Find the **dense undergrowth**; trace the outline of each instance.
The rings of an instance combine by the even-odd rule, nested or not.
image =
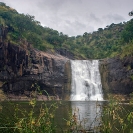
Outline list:
[[[14,9],[8,6],[7,7],[5,3],[0,2],[0,24],[1,26],[8,27],[8,34],[6,40],[17,45],[21,45],[24,41],[26,41],[31,44],[36,48],[45,51],[49,49],[55,50],[61,48],[66,49],[73,53],[74,53],[75,57],[79,58],[78,57],[86,59],[90,58],[93,59],[98,59],[110,57],[113,57],[119,54],[123,54],[124,55],[129,54],[133,54],[132,53],[131,49],[129,52],[130,47],[132,49],[133,42],[132,44],[133,34],[132,35],[133,30],[133,20],[131,19],[130,21],[117,24],[112,23],[112,24],[105,27],[104,29],[100,28],[96,31],[89,33],[85,32],[83,35],[79,35],[70,37],[69,36],[48,27],[43,27],[36,19],[35,21],[35,17],[28,14],[21,14],[19,13]]]

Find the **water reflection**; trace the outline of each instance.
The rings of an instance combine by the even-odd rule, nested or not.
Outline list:
[[[73,115],[75,113],[77,117],[79,123],[80,121],[81,123],[81,124],[84,128],[88,130],[96,128],[100,123],[100,118],[102,111],[102,102],[88,101],[80,101],[82,102],[76,101],[74,102],[73,100],[71,103],[72,111]]]
[[[88,130],[98,126],[100,123],[99,117],[101,116],[102,110],[102,106],[104,102],[86,101],[63,101],[62,101],[60,105],[60,101],[58,106],[58,108],[55,113],[55,123],[58,133],[62,132],[64,130],[70,129],[69,128],[66,123],[67,123],[66,120],[69,120],[69,113],[71,112],[72,114],[77,113],[77,117],[79,122],[82,121],[81,124],[84,128]],[[20,105],[20,110],[26,110],[28,113],[31,109],[28,102],[19,102],[15,101],[13,102],[3,102],[2,105],[6,108],[3,108],[3,112],[7,115],[5,116],[10,118],[10,117],[14,112],[14,106],[12,105]],[[37,103],[34,110],[36,116],[37,114],[37,117],[40,111],[40,105],[43,103],[41,102],[37,102]],[[54,101],[46,101],[47,107],[52,107],[50,106],[56,102]],[[7,113],[7,106],[9,111],[10,110],[11,113]]]

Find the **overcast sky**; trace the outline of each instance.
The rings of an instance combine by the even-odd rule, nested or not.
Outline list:
[[[70,36],[83,35],[84,32],[90,32],[95,31],[99,28],[103,28],[113,23],[118,23],[129,20],[133,17],[128,16],[128,12],[130,12],[133,8],[133,0],[1,0],[2,3],[3,1],[7,5],[15,9],[20,13],[29,14],[35,16],[35,19],[41,22],[41,25],[46,26],[64,33]]]

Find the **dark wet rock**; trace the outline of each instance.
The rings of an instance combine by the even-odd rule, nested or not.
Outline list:
[[[6,30],[1,30],[0,37],[1,37],[0,44],[0,81],[3,85],[2,87],[4,92],[8,94],[18,95],[22,95],[27,91],[33,91],[37,89],[34,85],[35,84],[39,85],[41,90],[45,90],[50,95],[58,95],[60,99],[64,97],[61,96],[65,95],[62,93],[65,92],[65,85],[68,80],[65,73],[66,64],[69,62],[69,59],[57,53],[55,53],[43,52],[33,48],[30,44],[26,42],[21,40],[21,45],[14,45],[9,42],[5,41],[6,36],[5,34]]]
[[[105,93],[122,94],[129,94],[133,92],[133,56],[127,56],[123,58],[117,57],[109,59],[105,59],[100,61],[100,69],[102,80],[103,89]]]

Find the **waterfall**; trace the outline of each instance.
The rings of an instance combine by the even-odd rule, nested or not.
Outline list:
[[[91,101],[96,100],[100,101],[103,100],[102,87],[101,83],[101,79],[99,69],[99,61],[97,60],[71,60],[72,79],[71,90],[71,95],[70,97],[71,101],[75,101],[80,100],[78,101],[93,100]]]

